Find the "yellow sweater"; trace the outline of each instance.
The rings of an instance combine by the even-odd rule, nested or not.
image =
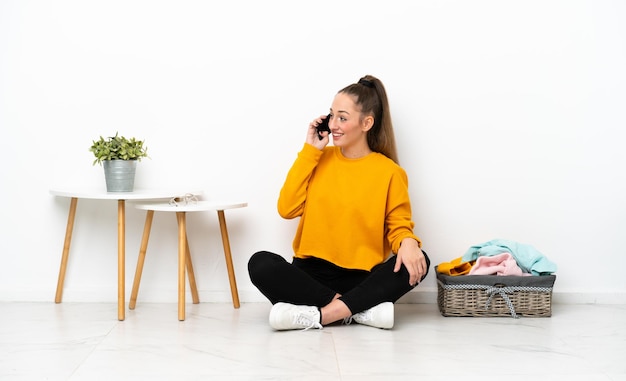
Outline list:
[[[343,268],[369,270],[386,259],[391,252],[397,253],[402,240],[408,237],[416,239],[421,247],[421,242],[414,234],[406,172],[390,159],[379,153],[373,153],[359,159],[345,159],[338,147],[328,146],[321,151],[306,143],[287,175],[278,200],[278,212],[283,218],[290,219],[301,217],[293,243],[294,255],[299,258],[316,257],[329,261]]]

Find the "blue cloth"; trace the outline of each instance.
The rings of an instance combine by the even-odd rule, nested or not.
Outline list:
[[[478,245],[471,246],[463,256],[461,261],[474,261],[480,256],[491,256],[507,252],[512,254],[518,265],[525,273],[530,273],[534,275],[542,275],[555,273],[558,267],[545,256],[530,245],[518,243],[510,240],[499,239],[495,239]]]

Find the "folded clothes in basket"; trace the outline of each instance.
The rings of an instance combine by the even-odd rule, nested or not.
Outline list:
[[[437,271],[443,274],[454,276],[470,274],[469,273],[475,261],[467,262],[463,262],[461,257],[456,258],[449,262],[445,262],[441,263],[437,266]]]
[[[523,244],[509,240],[501,239],[495,239],[493,240],[470,247],[462,257],[462,262],[467,262],[474,261],[483,256],[492,256],[503,253],[510,253],[524,273],[530,273],[534,275],[545,275],[555,273],[558,267],[544,255],[532,246],[527,244]]]
[[[489,275],[512,276],[521,276],[524,274],[513,257],[510,253],[503,253],[492,256],[484,256],[477,258],[476,262],[469,272],[469,275]]]

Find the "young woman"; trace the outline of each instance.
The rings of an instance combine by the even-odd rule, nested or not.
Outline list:
[[[285,219],[300,218],[293,244],[295,254],[291,263],[275,253],[260,250],[250,258],[248,268],[251,281],[273,304],[269,318],[271,326],[277,330],[317,328],[342,320],[388,329],[394,327],[394,302],[415,287],[427,275],[430,265],[429,257],[420,249],[422,243],[414,233],[407,175],[398,164],[395,141],[385,88],[379,79],[368,75],[341,90],[335,96],[328,116],[321,116],[309,124],[305,143],[288,173],[278,199],[278,212]],[[317,127],[328,117],[330,132],[318,132]],[[328,146],[331,134],[334,146]]]

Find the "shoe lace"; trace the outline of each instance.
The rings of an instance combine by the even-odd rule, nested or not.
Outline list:
[[[350,325],[353,321],[360,322],[368,321],[372,320],[373,316],[371,309],[367,309],[369,310],[366,310],[343,319],[343,324],[346,325]]]
[[[294,322],[293,320],[294,325],[302,326],[304,331],[308,330],[312,328],[322,329],[323,327],[319,322],[315,321],[305,314],[299,313],[294,318]]]
[[[357,314],[358,315],[358,319],[362,321],[369,321],[373,320],[373,314],[372,309],[369,309]]]

